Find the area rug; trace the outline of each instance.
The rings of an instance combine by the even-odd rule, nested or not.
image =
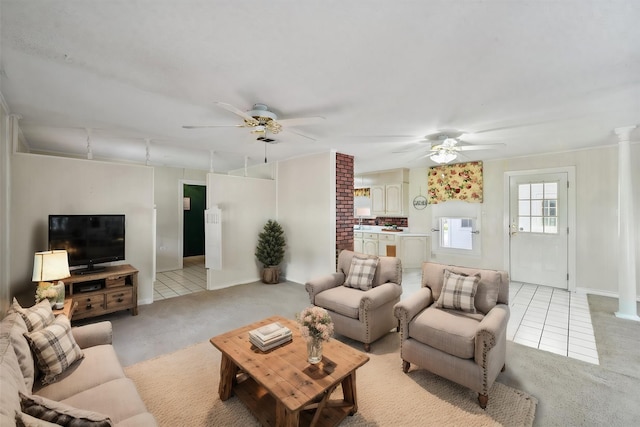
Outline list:
[[[537,402],[536,398],[523,392],[496,382],[489,393],[489,402],[486,410],[482,410],[477,403],[477,394],[463,387],[414,366],[406,375],[402,371],[396,334],[390,334],[372,345],[369,362],[357,370],[358,413],[343,420],[340,426],[419,426],[426,425],[449,426],[532,426]],[[135,364],[125,369],[126,373],[135,383],[149,411],[154,415],[161,426],[259,426],[258,422],[235,396],[223,403],[218,396],[219,369],[221,356],[219,351],[206,341],[169,354]]]

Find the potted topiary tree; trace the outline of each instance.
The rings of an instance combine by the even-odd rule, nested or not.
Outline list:
[[[263,264],[262,277],[262,282],[266,284],[274,284],[279,283],[280,273],[279,264],[283,261],[285,249],[285,239],[284,232],[280,224],[274,220],[268,220],[259,236],[258,243],[255,254],[259,262]]]

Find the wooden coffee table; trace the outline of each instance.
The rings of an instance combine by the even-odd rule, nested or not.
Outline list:
[[[223,402],[235,394],[264,426],[336,426],[347,416],[357,412],[356,369],[370,360],[367,355],[334,339],[323,344],[323,360],[315,365],[307,363],[306,341],[301,337],[297,323],[279,316],[274,316],[214,337],[209,340],[222,354],[220,370],[219,397]],[[266,352],[260,351],[249,342],[248,331],[277,321],[291,329],[293,336],[292,341]],[[331,394],[341,385],[343,399],[331,398]]]

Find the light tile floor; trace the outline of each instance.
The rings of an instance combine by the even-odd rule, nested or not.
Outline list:
[[[590,313],[586,294],[574,293],[559,289],[535,285],[511,282],[510,287],[510,304],[511,314],[507,331],[507,338],[517,343],[592,363],[599,364],[599,360],[592,326]]]
[[[517,343],[595,364],[599,364],[598,356],[586,294],[574,293],[549,287],[512,282],[510,286],[510,305],[511,313],[507,331],[507,339]],[[154,300],[166,299],[190,293],[206,290],[206,274],[203,257],[184,258],[184,269],[158,273],[154,291]],[[421,269],[405,269],[403,273],[403,299],[421,287]]]
[[[165,299],[187,294],[206,290],[206,271],[204,265],[204,256],[192,257],[184,258],[183,263],[183,269],[157,273],[154,285],[154,301]]]

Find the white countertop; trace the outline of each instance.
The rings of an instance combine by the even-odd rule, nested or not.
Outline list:
[[[386,234],[396,235],[400,237],[405,237],[409,236],[418,237],[428,237],[431,235],[428,233],[424,233],[410,232],[408,228],[404,227],[397,227],[402,230],[401,232],[393,231],[383,231],[383,229],[391,227],[379,226],[374,226],[364,225],[360,227],[357,225],[354,228],[354,232],[356,232]]]

